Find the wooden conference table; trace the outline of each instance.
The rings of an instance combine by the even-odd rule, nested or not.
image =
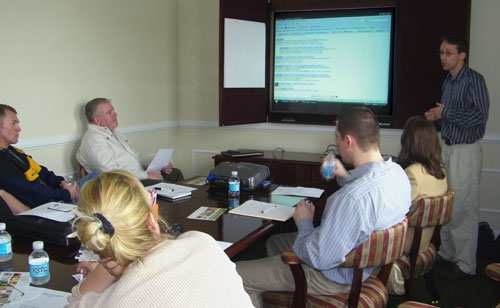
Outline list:
[[[177,223],[182,225],[183,231],[196,230],[211,234],[216,240],[234,243],[224,251],[231,259],[254,242],[268,234],[280,224],[278,222],[256,218],[242,216],[225,213],[215,221],[206,221],[187,219],[189,215],[201,206],[228,208],[227,190],[211,189],[206,186],[192,186],[197,188],[192,194],[191,198],[182,201],[170,202],[162,199],[158,200],[160,214],[171,224]],[[41,287],[69,292],[76,282],[71,275],[75,273],[76,263],[75,256],[79,249],[79,245],[68,247],[57,246],[45,243],[45,249],[49,255],[51,278],[49,282]],[[28,272],[28,257],[32,250],[31,245],[33,240],[14,236],[13,235],[13,247],[14,255],[12,261],[13,271]],[[257,191],[253,192],[242,192],[239,203],[242,203],[250,198],[261,201],[268,201],[269,193],[265,191]],[[145,182],[145,186],[152,184]]]

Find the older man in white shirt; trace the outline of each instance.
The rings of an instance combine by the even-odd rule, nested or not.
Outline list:
[[[135,151],[127,139],[120,131],[116,129],[118,125],[117,115],[110,100],[105,98],[95,98],[87,103],[85,107],[85,113],[89,122],[87,131],[84,136],[76,157],[78,161],[87,172],[95,171],[95,170],[103,172],[118,169],[123,169],[132,173],[140,180],[148,179],[163,180],[170,182],[176,182],[183,179],[182,173],[179,169],[173,168],[171,162],[167,165],[159,172],[148,172],[144,170],[153,158],[150,156],[144,155]]]

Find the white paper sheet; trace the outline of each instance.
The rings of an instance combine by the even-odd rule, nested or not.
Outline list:
[[[159,149],[155,156],[149,165],[146,171],[149,172],[160,172],[171,160],[174,150],[175,149]]]
[[[281,221],[285,221],[291,218],[295,211],[294,207],[285,206],[264,202],[253,200],[248,200],[241,205],[229,211],[230,214],[235,214],[240,215]]]
[[[33,287],[30,286],[28,290],[25,294],[22,301],[14,303],[10,303],[1,307],[6,308],[62,308],[68,306],[68,297],[72,294],[65,292],[43,288]]]
[[[323,194],[324,190],[316,188],[304,187],[284,187],[280,186],[272,192],[272,194],[283,195],[289,195],[298,196],[309,197],[318,198]]]
[[[222,241],[217,241],[218,244],[221,249],[224,250],[230,247],[233,243]]]
[[[60,222],[66,222],[74,218],[75,216],[74,210],[78,207],[73,204],[69,204],[58,202],[48,202],[50,203],[43,204],[30,210],[21,213],[16,215],[28,215],[41,217],[53,220]]]

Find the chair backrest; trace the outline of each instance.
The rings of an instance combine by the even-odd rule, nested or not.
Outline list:
[[[412,204],[408,218],[409,227],[415,227],[419,226],[423,228],[426,227],[430,227],[444,224],[448,222],[451,216],[454,198],[455,194],[452,188],[448,188],[447,193],[441,196],[433,197],[425,197],[417,200]]]
[[[88,174],[87,172],[79,162],[77,162],[77,166],[78,170],[79,178],[82,178]]]
[[[390,228],[373,232],[368,239],[349,253],[346,257],[346,261],[337,267],[354,267],[358,268],[377,267],[391,263],[401,257],[403,253],[404,243],[408,226],[408,219],[406,218],[400,223]]]

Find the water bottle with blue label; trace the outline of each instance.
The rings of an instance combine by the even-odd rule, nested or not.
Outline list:
[[[41,285],[47,283],[50,279],[49,257],[47,253],[43,250],[44,246],[43,241],[34,241],[32,245],[33,251],[29,256],[28,263],[29,261],[30,281],[33,285]]]
[[[10,235],[6,230],[6,224],[4,223],[0,223],[0,262],[6,262],[12,259],[12,240]]]
[[[328,181],[332,180],[335,176],[334,171],[336,168],[335,158],[335,154],[333,152],[329,152],[327,156],[324,159],[322,164],[321,173],[324,179]]]
[[[230,197],[235,197],[240,195],[240,180],[238,177],[238,172],[236,171],[232,171],[231,173],[231,177],[230,177],[228,182],[229,184],[229,189],[228,193]]]

